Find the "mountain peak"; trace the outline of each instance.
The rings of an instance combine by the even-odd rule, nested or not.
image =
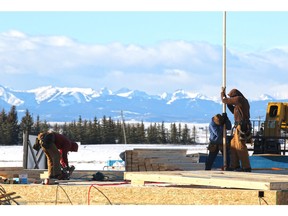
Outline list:
[[[125,111],[125,120],[131,120],[153,122],[187,122],[191,121],[199,123],[209,122],[211,117],[222,110],[222,104],[214,99],[210,99],[203,95],[197,92],[190,92],[179,89],[171,93],[164,92],[160,95],[150,95],[143,91],[135,90],[131,90],[127,88],[123,88],[113,92],[107,88],[103,88],[98,92],[90,88],[78,88],[56,87],[49,85],[25,91],[20,91],[14,90],[0,86],[0,105],[5,109],[9,110],[13,104],[17,107],[19,116],[24,115],[22,111],[27,109],[36,116],[37,114],[43,120],[57,122],[72,121],[80,116],[84,119],[91,119],[95,117],[101,118],[105,115],[115,119],[119,117],[119,110]],[[259,112],[265,112],[267,101],[274,100],[270,95],[261,95],[260,100],[251,101],[251,119],[254,116],[259,116]]]
[[[38,104],[45,100],[49,98],[57,92],[57,89],[52,87],[53,86],[42,86],[44,87],[40,87],[35,89],[29,90],[26,92],[35,94],[35,98]]]
[[[261,95],[260,95],[259,99],[262,100],[275,100],[273,97],[267,94],[263,94]]]
[[[2,86],[0,86],[0,98],[5,102],[11,105],[15,106],[19,106],[24,103],[24,101],[18,98],[13,94],[9,91],[11,90]]]
[[[170,99],[167,103],[167,104],[171,104],[172,103],[176,100],[183,99],[194,99],[192,100],[199,99],[206,99],[208,98],[203,95],[196,92],[197,93],[193,92],[188,92],[181,89],[176,90],[173,94],[172,94]],[[168,95],[166,94],[167,95],[162,95],[165,96],[167,98]]]
[[[106,87],[102,88],[101,87],[100,94],[101,96],[105,96],[112,95],[112,91],[110,90]]]

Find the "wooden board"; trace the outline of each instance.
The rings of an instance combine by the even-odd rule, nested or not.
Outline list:
[[[188,170],[204,170],[204,163],[198,163],[198,158],[187,157],[187,149],[153,149],[155,148],[149,149],[137,149],[132,150],[127,150],[125,153],[126,160],[125,161],[125,171],[155,171]]]
[[[171,172],[164,171],[160,172],[124,172],[124,180],[130,180],[132,185],[143,185],[147,182],[158,182],[174,184],[179,185],[194,185],[211,186],[225,188],[241,188],[246,189],[269,190],[288,190],[288,176],[286,175],[271,174],[238,172],[220,171],[173,171]]]

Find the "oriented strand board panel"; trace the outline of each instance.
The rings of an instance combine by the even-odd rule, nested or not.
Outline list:
[[[240,172],[218,171],[173,171],[171,172],[164,171],[160,172],[124,172],[124,180],[131,180],[132,185],[143,185],[147,182],[158,182],[174,184],[181,185],[195,185],[210,186],[226,188],[240,188],[244,189],[267,190],[288,190],[288,176],[286,175],[273,174],[253,173]]]
[[[258,196],[260,191],[256,190],[209,188],[205,187],[181,186],[158,186],[154,185],[140,186],[136,187],[128,184],[121,185],[111,185],[111,183],[106,186],[101,182],[90,182],[90,184],[86,183],[83,185],[79,184],[45,185],[3,185],[7,193],[14,192],[16,196],[21,196],[17,200],[20,205],[106,205],[282,205],[287,205],[288,201],[287,197],[288,191],[264,191],[264,197],[260,198]]]

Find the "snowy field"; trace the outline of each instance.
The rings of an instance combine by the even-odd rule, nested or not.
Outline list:
[[[196,153],[207,153],[207,146],[209,134],[207,134],[207,130],[208,124],[197,124],[187,123],[188,127],[192,130],[193,126],[196,126],[197,133],[196,142],[199,144],[193,145],[174,145],[170,144],[162,145],[132,144],[113,144],[91,145],[79,145],[78,152],[69,152],[68,157],[69,165],[73,165],[79,170],[101,170],[108,165],[108,160],[121,160],[119,156],[120,153],[126,150],[132,150],[135,148],[153,148],[176,149],[187,149],[187,154]],[[23,146],[18,146],[0,146],[0,167],[23,167]],[[36,137],[29,136],[31,142],[33,145]],[[125,165],[118,162],[118,166]],[[169,127],[170,124],[167,123],[166,127]]]
[[[107,144],[105,145],[80,145],[78,151],[79,152],[69,152],[68,157],[70,165],[74,165],[78,170],[103,170],[103,167],[107,166],[107,162],[110,160],[121,160],[119,156],[120,153],[126,150],[132,150],[135,148],[152,148],[175,149],[187,149],[187,154],[196,153],[207,153],[206,145],[201,144],[197,145],[152,145],[130,144],[121,144],[115,145]],[[0,146],[0,167],[23,167],[23,146]],[[122,164],[115,164],[118,165]]]

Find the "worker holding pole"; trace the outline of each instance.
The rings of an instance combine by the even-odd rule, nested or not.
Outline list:
[[[248,101],[240,91],[236,89],[232,89],[228,94],[229,98],[225,95],[225,88],[223,88],[221,94],[221,99],[224,104],[227,104],[228,108],[234,116],[234,124],[233,137],[231,141],[230,151],[231,153],[231,158],[230,170],[240,171],[251,172],[251,168],[250,164],[248,151],[246,143],[251,137],[251,128],[252,130],[250,119],[250,106]]]
[[[222,85],[222,91],[226,89],[226,11],[224,11],[223,14],[223,71],[222,78],[223,76]],[[225,170],[227,169],[227,153],[226,148],[227,150],[226,133],[226,126],[224,123],[223,128],[223,169]],[[223,103],[223,116],[227,116],[226,111],[226,105],[227,104]],[[229,158],[231,156],[229,155],[228,155]]]
[[[223,105],[223,114],[226,114],[226,104],[231,112],[234,116],[234,130],[233,137],[231,141],[230,152],[231,152],[230,157],[231,162],[230,167],[227,167],[226,154],[226,127],[224,124],[223,133],[223,162],[224,170],[242,171],[247,172],[251,172],[251,168],[248,151],[246,144],[247,141],[251,135],[250,109],[250,106],[248,101],[240,91],[236,89],[233,89],[228,93],[229,99],[226,95],[226,11],[223,14],[223,81],[221,94],[221,98]]]

